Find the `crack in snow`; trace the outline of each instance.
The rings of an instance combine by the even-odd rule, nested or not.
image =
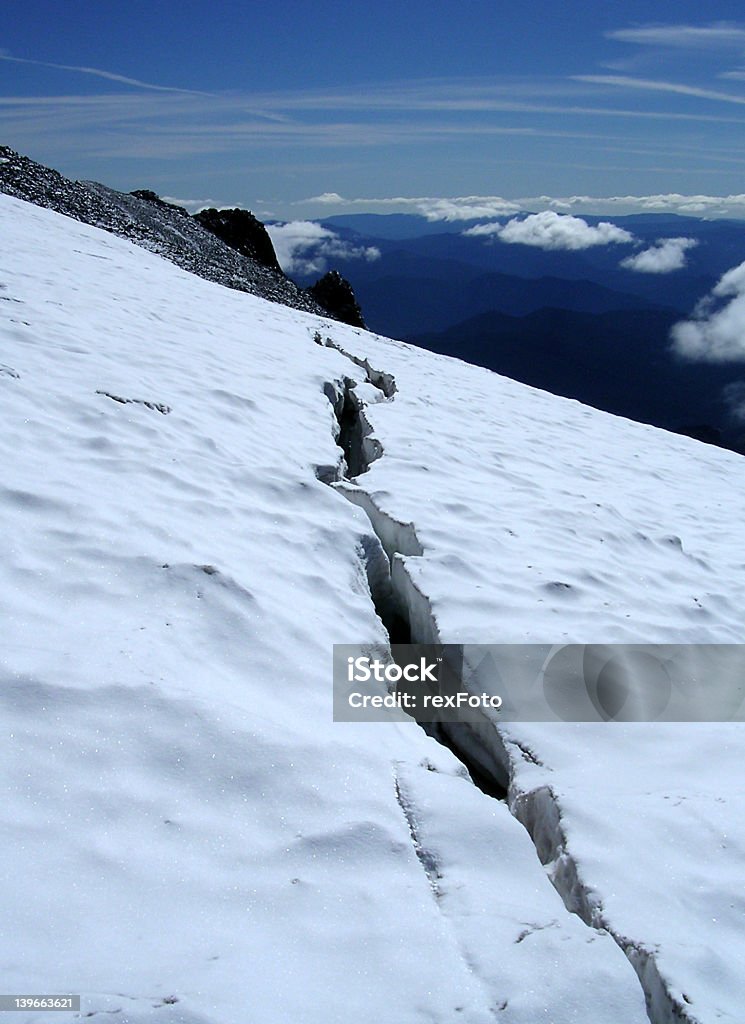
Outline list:
[[[559,922],[554,920],[545,924],[530,923],[523,929],[515,940],[515,944],[520,944],[528,937],[536,932],[545,930],[551,928],[558,927]]]
[[[490,993],[472,958],[458,936],[441,904],[446,897],[440,884],[443,877],[436,855],[423,843],[416,814],[416,807],[402,783],[396,765],[393,771],[395,797],[407,824],[412,845],[416,856],[427,878],[435,903],[452,932],[455,946],[466,970],[482,985],[486,996],[487,1012],[493,1017],[508,1006],[508,1001],[504,1000],[499,1004],[491,1005]],[[430,766],[423,764],[424,769],[433,770]],[[464,1007],[455,1007],[456,1012],[460,1012]]]
[[[511,737],[504,738],[493,720],[484,715],[483,722],[460,722],[418,723],[430,736],[448,748],[466,768],[472,782],[488,796],[505,801],[511,813],[526,829],[550,880],[568,911],[577,915],[589,928],[608,933],[634,968],[645,996],[648,1017],[653,1024],[701,1024],[671,991],[657,968],[654,952],[615,931],[604,916],[600,898],[581,881],[576,862],[568,850],[558,800],[552,788],[545,785],[523,792],[517,782],[514,756],[507,747],[519,751],[520,760],[546,768],[532,749]],[[345,453],[332,474],[317,470],[317,476],[366,512],[377,541],[375,557],[370,554],[372,543],[364,557],[373,603],[389,634],[392,659],[396,660],[396,644],[442,644],[432,606],[407,569],[405,559],[424,555],[414,524],[401,522],[380,508],[356,480],[385,452],[364,412],[365,404],[355,392],[356,381],[345,376],[342,382],[327,383],[325,392],[334,409],[338,425],[337,442]],[[396,798],[407,822],[414,848],[437,899],[441,896],[438,881],[441,877],[435,859],[421,844],[412,807],[407,801],[396,774],[395,781]],[[389,401],[397,393],[394,376],[372,368],[368,360],[353,356],[330,338],[323,340],[317,331],[313,341],[338,351],[366,373],[366,382],[380,389]],[[516,940],[520,944],[539,926],[530,925]],[[387,572],[380,567],[381,546],[387,559]]]
[[[394,376],[384,371],[374,369],[367,359],[362,359],[350,353],[339,344],[329,337],[322,339],[320,332],[315,332],[313,341],[320,346],[334,349],[357,366],[365,370],[367,382],[380,389],[386,398],[391,399],[395,395],[397,388]]]
[[[543,768],[548,771],[552,771],[552,769],[544,763],[528,745],[516,739],[512,738],[509,740],[514,746],[518,748],[523,756],[524,760],[530,763]]]
[[[423,846],[420,836],[412,804],[404,793],[398,774],[394,767],[394,784],[396,799],[407,822],[413,848],[429,882],[434,895],[439,900],[443,896],[438,883],[442,877],[435,856]]]
[[[137,404],[142,405],[151,410],[160,412],[161,414],[166,415],[172,411],[171,407],[163,403],[153,402],[148,400],[127,398],[119,396],[104,390],[96,390],[96,394],[104,396],[120,404]]]

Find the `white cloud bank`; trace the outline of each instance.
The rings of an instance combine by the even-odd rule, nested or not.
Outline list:
[[[634,236],[629,232],[609,222],[602,222],[594,226],[577,217],[559,214],[550,210],[530,215],[523,219],[512,219],[505,224],[495,223],[478,225],[466,230],[463,234],[470,237],[498,237],[501,241],[511,244],[522,244],[548,250],[582,250],[596,246],[612,244],[627,244],[634,241]]]
[[[520,208],[519,204],[499,197],[484,197],[470,196],[451,199],[445,198],[423,198],[418,200],[419,211],[427,220],[432,222],[441,220],[449,222],[487,217],[495,217],[517,213]]]
[[[671,332],[673,350],[686,359],[703,362],[745,362],[745,261],[723,275],[711,293],[699,303],[690,319],[674,325]]]
[[[194,214],[200,212],[205,209],[212,208],[225,209],[234,208],[240,204],[235,204],[231,207],[225,204],[221,204],[212,199],[184,199],[166,195],[161,196],[163,201],[180,206],[186,209],[189,213]]]
[[[576,196],[548,199],[550,205],[559,208],[582,208],[599,213],[612,210],[629,213],[642,212],[667,212],[685,215],[711,217],[745,217],[745,193],[725,196],[697,195],[685,195],[677,193],[668,193],[636,197],[632,195],[604,197]]]
[[[295,205],[317,204],[349,208],[362,207],[366,210],[381,210],[387,212],[405,212],[419,214],[430,222],[443,221],[451,222],[488,217],[504,216],[519,212],[521,207],[518,201],[508,200],[498,196],[434,197],[401,197],[348,199],[335,192],[326,192],[299,202]]]
[[[698,244],[696,239],[684,237],[658,239],[653,245],[644,250],[630,256],[623,260],[620,265],[625,268],[640,273],[663,274],[670,273],[685,267],[686,263],[686,252]]]
[[[431,197],[347,198],[336,192],[325,192],[320,195],[297,201],[293,205],[322,207],[326,216],[331,212],[394,212],[418,214],[432,222],[440,220],[449,222],[514,215],[522,211],[534,213],[549,209],[561,212],[575,211],[589,214],[618,216],[642,212],[667,212],[699,217],[714,218],[722,217],[745,218],[745,193],[723,196],[670,193],[644,196],[624,195],[603,197],[582,195],[555,197],[546,195],[511,199],[495,196]]]
[[[361,259],[372,261],[380,258],[380,251],[374,247],[355,246],[345,241],[329,229],[311,221],[293,221],[282,224],[267,224],[266,228],[272,241],[280,266],[287,273],[309,274],[322,273],[327,269],[328,259]]]

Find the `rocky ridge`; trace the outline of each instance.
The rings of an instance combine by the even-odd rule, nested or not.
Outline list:
[[[166,202],[149,190],[139,190],[131,194],[121,193],[95,182],[69,180],[56,171],[19,154],[7,146],[0,146],[0,191],[15,197],[55,211],[121,236],[144,248],[157,253],[180,267],[205,279],[310,313],[329,315],[312,297],[294,284],[276,267],[269,266],[233,248],[180,207]]]
[[[282,272],[272,243],[266,228],[250,211],[238,208],[220,210],[215,208],[208,208],[195,214],[195,219],[207,230],[240,254],[274,270]]]
[[[310,287],[306,289],[306,293],[310,295],[333,317],[351,326],[365,328],[366,326],[358,303],[351,284],[336,270],[331,270]]]

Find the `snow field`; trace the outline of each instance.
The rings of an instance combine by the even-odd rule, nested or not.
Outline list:
[[[409,611],[415,641],[458,643],[741,643],[745,585],[743,506],[745,464],[740,456],[581,406],[444,357],[422,353],[398,342],[361,335],[344,343],[355,358],[365,357],[396,376],[396,400],[370,408],[368,417],[385,453],[348,492],[354,503],[366,508],[394,556],[393,580]],[[548,872],[572,910],[611,930],[643,974],[655,1022],[740,1020],[745,998],[745,892],[742,879],[745,808],[741,778],[743,731],[741,724],[631,725],[509,724],[497,736],[496,719],[463,741],[468,754],[493,762],[510,785],[510,805],[540,839]],[[394,536],[416,536],[417,552],[397,547]]]
[[[505,807],[474,790],[457,761],[413,725],[348,726],[331,722],[331,650],[333,642],[385,642],[368,590],[361,551],[375,544],[367,516],[315,478],[315,467],[338,463],[333,413],[323,387],[353,374],[348,358],[312,342],[315,330],[337,332],[347,348],[369,336],[199,280],[125,241],[21,202],[0,196],[0,342],[2,430],[0,613],[2,892],[0,985],[5,991],[80,992],[85,1014],[115,1013],[119,1021],[203,1024],[366,1022],[504,1024],[643,1022],[643,999],[633,971],[612,940],[564,912],[523,830]],[[435,893],[421,852],[431,842],[442,895]],[[370,417],[399,404],[399,395],[370,409]],[[382,345],[370,360],[384,370]],[[168,405],[167,415],[140,402]]]

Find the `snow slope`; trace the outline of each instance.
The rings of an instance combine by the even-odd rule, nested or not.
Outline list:
[[[117,237],[8,197],[0,197],[0,406],[2,413],[0,620],[2,891],[0,990],[81,992],[83,1013],[114,1012],[120,1021],[204,1024],[499,1022],[506,1024],[635,1024],[646,1020],[643,990],[619,940],[639,950],[656,1020],[734,1021],[743,1002],[741,730],[736,726],[658,727],[510,726],[502,740],[491,722],[485,738],[510,780],[510,806],[480,793],[456,758],[413,724],[344,724],[331,722],[331,645],[386,640],[366,576],[382,557],[368,514],[326,483],[341,460],[330,398],[356,380],[384,455],[360,478],[353,499],[366,505],[391,554],[411,523],[424,554],[394,557],[394,583],[410,603],[414,630],[450,640],[737,640],[742,593],[742,462],[738,457],[588,410],[458,363],[198,279]],[[572,892],[589,924],[565,908],[518,817],[526,822],[560,889],[573,869],[582,877]],[[365,380],[363,361],[396,377],[396,393],[387,399]]]
[[[68,179],[55,170],[37,163],[5,146],[0,146],[0,192],[45,207],[116,234],[158,254],[196,275],[292,307],[315,313],[325,312],[313,299],[277,270],[243,256],[205,228],[183,208],[158,200],[153,202],[138,195],[118,192],[96,182],[81,182]]]
[[[368,412],[384,454],[359,481],[363,491],[340,485],[372,514],[394,555],[393,578],[410,609],[416,640],[475,643],[741,643],[745,589],[744,462],[739,456],[558,399],[462,363],[421,353],[397,342],[360,337],[348,346],[352,355],[374,352],[374,360],[397,378],[397,398]],[[567,724],[503,726],[501,741],[492,723],[480,740],[500,764],[514,812],[527,824],[567,905],[588,920],[610,928],[641,972],[657,1020],[740,1021],[745,1000],[745,797],[742,784],[743,730],[742,724]],[[410,555],[411,531],[411,523],[422,556]]]

